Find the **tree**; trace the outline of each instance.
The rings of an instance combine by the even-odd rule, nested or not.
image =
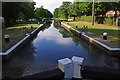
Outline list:
[[[35,9],[35,16],[38,21],[40,21],[40,19],[45,18],[52,18],[53,16],[51,12],[46,9],[45,9],[42,7]]]
[[[2,5],[2,16],[4,17],[5,21],[5,25],[8,26],[12,26],[17,22],[15,21],[20,18],[18,17],[19,15],[18,11],[19,13],[20,11],[20,3],[12,2],[3,2]]]
[[[117,17],[117,11],[120,11],[120,2],[112,2],[111,4],[110,2],[111,8],[111,9],[115,11],[115,15],[113,16]]]
[[[34,12],[35,6],[34,8],[35,2],[23,2],[22,4],[21,2],[20,9],[21,12],[20,13],[20,18],[24,20],[28,20],[30,18],[34,18]]]
[[[111,10],[111,7],[109,3],[107,2],[98,2],[96,3],[95,4],[95,12],[96,16],[101,15],[102,15],[102,18],[104,14],[105,15],[107,11]]]
[[[92,14],[92,2],[74,2],[73,4],[70,2],[63,2],[61,6],[59,8],[55,9],[54,14],[55,17],[61,17],[68,18],[68,15],[70,17],[74,17],[74,21],[75,19],[75,17],[82,17],[80,16],[84,15],[88,16]],[[95,4],[94,12],[95,10],[95,15],[97,16],[102,15],[102,18],[106,13],[107,12],[111,10],[114,10],[115,12],[115,17],[117,17],[117,11],[120,11],[120,2],[95,2],[94,6]]]
[[[67,8],[69,5],[70,7],[72,3],[70,2],[63,2],[61,6],[59,8],[59,12],[58,17],[64,17],[68,19],[68,14],[69,16]]]
[[[59,9],[60,8],[56,8],[53,13],[54,18],[57,18],[58,17]]]
[[[15,25],[17,22],[17,21],[22,20],[28,20],[29,18],[33,18],[34,16],[34,7],[35,3],[33,2],[3,2],[2,5],[2,9],[3,7],[2,12],[2,16],[4,17],[5,21],[5,23],[6,27]]]

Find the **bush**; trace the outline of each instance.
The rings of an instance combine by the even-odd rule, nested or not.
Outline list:
[[[104,20],[104,24],[116,25],[116,19],[113,17],[106,17]]]
[[[115,17],[96,17],[96,21],[95,19],[96,23],[101,24],[107,24],[112,25],[116,25],[116,21]]]
[[[94,17],[94,21],[99,24],[105,24],[112,25],[116,25],[116,21],[115,17]],[[92,22],[92,16],[81,16],[80,18],[78,17],[75,18],[76,21],[81,20],[81,21],[85,21]]]

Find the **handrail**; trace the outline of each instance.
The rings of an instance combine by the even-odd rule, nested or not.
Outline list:
[[[83,32],[85,32],[85,30],[89,27],[84,25],[80,30]]]
[[[23,26],[23,30],[25,30],[29,35],[30,33],[25,26],[24,28]]]

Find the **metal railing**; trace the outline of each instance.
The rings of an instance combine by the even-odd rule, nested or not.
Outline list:
[[[30,33],[26,27],[23,27],[23,31],[24,29],[30,36]]]
[[[88,28],[89,27],[84,25],[80,30],[81,32],[85,32]]]

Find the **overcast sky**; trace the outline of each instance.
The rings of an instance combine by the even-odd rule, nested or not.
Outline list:
[[[63,1],[68,1],[73,2],[75,0],[34,0],[34,2],[36,2],[36,3],[35,7],[39,7],[43,6],[44,8],[49,10],[49,11],[53,13],[54,9],[60,7]]]

